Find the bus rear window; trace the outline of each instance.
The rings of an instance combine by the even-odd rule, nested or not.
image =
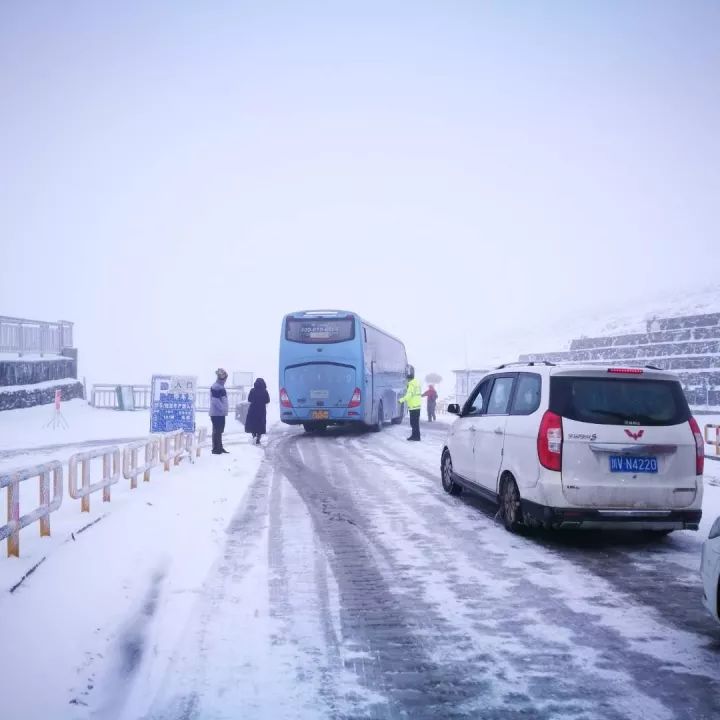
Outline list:
[[[550,409],[563,417],[580,422],[608,425],[635,425],[658,426],[679,424],[688,421],[690,415],[689,408],[680,383],[676,381],[590,377],[576,377],[560,376],[551,378]]]
[[[306,319],[288,318],[286,322],[286,329],[285,336],[287,341],[309,344],[321,344],[345,342],[355,338],[355,322],[353,317],[334,319]]]

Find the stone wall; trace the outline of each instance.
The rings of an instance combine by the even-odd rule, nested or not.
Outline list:
[[[7,386],[29,385],[44,382],[73,378],[77,379],[77,361],[72,358],[59,357],[51,359],[34,361],[25,361],[21,358],[9,361],[0,361],[0,387]]]
[[[62,400],[65,401],[78,398],[83,398],[84,392],[82,383],[77,382],[72,384],[67,384],[56,386],[44,387],[37,389],[30,388],[8,392],[0,389],[0,411],[32,407],[38,405],[50,404],[54,402],[55,393],[56,389],[60,389],[62,394]]]

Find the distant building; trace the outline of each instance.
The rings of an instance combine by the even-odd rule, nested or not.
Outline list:
[[[455,402],[463,404],[477,384],[489,371],[489,369],[465,369],[463,370],[454,370],[455,380]]]

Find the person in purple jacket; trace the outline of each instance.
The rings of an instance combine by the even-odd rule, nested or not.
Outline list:
[[[230,452],[223,448],[222,436],[225,428],[226,417],[228,414],[228,400],[227,391],[224,386],[228,376],[227,371],[220,367],[216,372],[217,379],[210,389],[210,404],[209,413],[212,424],[212,454],[221,454]]]

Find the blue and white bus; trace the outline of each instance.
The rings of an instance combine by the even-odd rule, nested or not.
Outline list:
[[[401,341],[367,322],[354,313],[334,310],[292,312],[283,319],[280,346],[279,379],[281,420],[288,425],[303,425],[306,431],[324,430],[328,425],[365,425],[377,431],[388,421],[396,424],[402,422],[405,407],[397,402],[404,395],[406,384],[407,358],[405,348]]]

